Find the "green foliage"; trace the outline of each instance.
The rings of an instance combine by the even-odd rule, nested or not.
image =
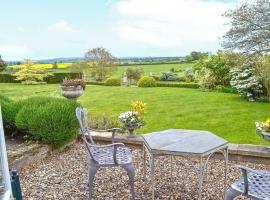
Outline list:
[[[116,127],[120,127],[120,123],[119,123],[118,119],[115,119],[109,116],[109,115],[104,114],[100,116],[90,117],[89,119],[90,127],[95,129],[102,130],[110,129]]]
[[[130,84],[133,82],[137,82],[141,77],[144,72],[142,67],[136,67],[134,68],[127,68],[127,71],[126,71],[128,79]]]
[[[81,78],[82,75],[79,73],[53,73],[53,76],[51,76],[44,78],[44,81],[50,84],[61,83],[65,78],[74,79]],[[10,74],[6,73],[4,74],[0,74],[0,83],[17,83],[20,81],[15,80],[16,78]]]
[[[140,87],[155,87],[156,85],[156,80],[152,77],[146,76],[144,76],[140,78],[137,84],[139,88]]]
[[[5,119],[8,114],[9,114],[7,108],[8,105],[13,102],[10,98],[6,97],[7,96],[0,95],[0,106],[2,111],[2,115],[4,123],[5,124],[6,124],[6,120]]]
[[[54,148],[58,148],[64,145],[69,142],[76,137],[78,127],[76,119],[74,112],[78,104],[74,101],[59,98],[47,97],[34,97],[28,99],[22,100],[23,104],[24,105],[20,108],[15,117],[15,123],[17,128],[27,129],[29,134],[36,140],[40,140],[50,145]]]
[[[256,63],[256,68],[255,66],[256,72],[256,73],[260,79],[266,91],[267,95],[267,100],[270,101],[270,56],[261,56]]]
[[[92,81],[86,81],[86,85],[104,85],[104,82]]]
[[[230,70],[232,66],[231,65],[226,59],[225,55],[223,52],[219,51],[216,55],[213,55],[209,57],[205,57],[201,59],[195,64],[194,69],[196,72],[198,78],[202,87],[205,88],[209,89],[213,89],[218,85],[222,85],[227,86],[229,85],[230,77]]]
[[[0,72],[4,71],[7,67],[7,65],[1,57],[1,54],[0,57]]]
[[[250,61],[248,61],[245,63],[240,67],[231,70],[231,73],[232,77],[230,83],[233,88],[236,88],[239,94],[245,97],[250,101],[254,101],[260,98],[263,93],[263,87],[260,82],[260,81],[257,75],[256,77],[254,66],[253,68],[254,63]]]
[[[238,93],[236,89],[231,87],[221,86],[223,85],[218,85],[217,87],[216,85],[216,89],[215,87],[216,91],[224,93],[230,93],[237,94]]]
[[[208,53],[206,52],[202,53],[204,52],[197,51],[192,51],[189,56],[188,54],[185,58],[185,61],[188,62],[196,61],[203,58],[203,57],[207,57],[208,55]]]
[[[119,79],[113,77],[109,77],[109,79],[108,77],[104,83],[106,86],[120,86],[121,84]]]
[[[162,72],[160,77],[159,78],[160,81],[184,81],[186,80],[182,77],[177,77],[179,76],[175,73],[171,72]]]
[[[196,89],[200,87],[201,86],[197,83],[191,83],[193,82],[189,83],[173,82],[157,82],[156,85],[158,87],[170,87],[185,88],[192,88]]]
[[[46,73],[44,69],[38,68],[33,67],[34,63],[32,61],[28,60],[24,60],[24,62],[20,69],[12,75],[16,77],[16,79],[14,80],[21,81],[21,83],[27,84],[40,83],[38,82],[44,83],[44,78],[53,75],[49,73]]]

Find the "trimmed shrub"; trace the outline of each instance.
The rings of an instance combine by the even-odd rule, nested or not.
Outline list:
[[[160,81],[185,81],[184,77],[178,77],[176,73],[170,72],[162,72],[160,77],[159,78]]]
[[[86,85],[104,85],[104,82],[90,81],[86,81]]]
[[[180,82],[182,83],[176,82],[157,82],[156,85],[158,87],[170,87],[185,88],[192,88],[196,89],[200,87],[201,86],[197,83],[184,83]]]
[[[15,118],[15,125],[19,128],[27,129],[28,133],[36,140],[40,140],[45,143],[51,145],[55,149],[60,147],[66,144],[76,138],[77,133],[78,129],[78,125],[75,114],[75,110],[78,105],[75,101],[59,98],[49,97],[37,97],[33,98],[29,98],[26,104],[20,109]],[[46,104],[41,102],[46,101]]]
[[[104,83],[104,85],[109,86],[120,86],[121,84],[119,79],[112,77],[110,77],[106,79]]]
[[[0,105],[2,105],[7,104],[12,102],[13,101],[9,98],[5,96],[1,95],[0,96]]]
[[[50,84],[54,84],[61,83],[65,78],[74,79],[81,78],[82,76],[82,74],[80,73],[53,73],[53,76],[51,76],[44,78],[44,81]],[[0,83],[18,83],[21,82],[14,79],[17,78],[11,75],[13,74],[11,74],[3,73],[5,74],[0,74]]]
[[[143,76],[143,77],[139,79],[138,84],[137,82],[138,87],[155,87],[156,85],[156,80],[152,77],[147,76]]]
[[[2,113],[3,121],[4,124],[6,124],[6,120],[5,119],[8,114],[7,107],[10,103],[14,102],[13,101],[7,97],[2,95],[0,95],[0,105]]]

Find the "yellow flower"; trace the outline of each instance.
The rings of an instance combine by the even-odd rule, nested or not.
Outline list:
[[[268,121],[264,122],[270,125],[270,118],[266,120]]]
[[[145,114],[146,104],[146,103],[141,102],[143,101],[133,101],[131,104],[132,109],[133,111],[137,111],[138,113],[142,115]]]

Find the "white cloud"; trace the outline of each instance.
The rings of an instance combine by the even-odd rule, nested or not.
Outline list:
[[[49,31],[57,32],[74,33],[79,33],[80,31],[71,26],[69,22],[65,20],[59,20],[61,21],[57,21],[56,23],[51,24],[48,28]]]
[[[122,0],[117,3],[115,8],[119,18],[117,25],[117,34],[124,40],[136,44],[146,45],[154,47],[179,49],[180,48],[194,48],[199,50],[203,49],[211,51],[214,45],[217,49],[219,42],[218,37],[222,36],[228,28],[224,25],[226,21],[222,14],[236,4],[215,1],[195,0]]]
[[[13,45],[0,45],[0,53],[3,57],[4,59],[13,60],[17,60],[26,57],[28,57],[33,54],[33,52],[32,50],[28,48],[23,46]]]
[[[0,52],[3,52],[9,54],[31,54],[32,52],[31,50],[27,48],[22,46],[12,45],[0,45]]]

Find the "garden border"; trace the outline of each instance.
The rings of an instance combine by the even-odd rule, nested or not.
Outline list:
[[[234,144],[230,143],[229,146],[229,160],[231,160],[241,162],[248,162],[264,164],[270,164],[270,149],[269,151],[265,151],[265,146],[258,145],[244,144]],[[133,145],[142,146],[143,142],[143,141],[140,136],[136,136],[135,138],[127,138],[125,134],[116,134],[115,137],[115,141],[117,142],[121,142],[127,144]],[[101,142],[111,142],[112,138],[112,134],[109,132],[91,132],[92,136],[94,140]],[[217,155],[218,159],[219,155]]]

